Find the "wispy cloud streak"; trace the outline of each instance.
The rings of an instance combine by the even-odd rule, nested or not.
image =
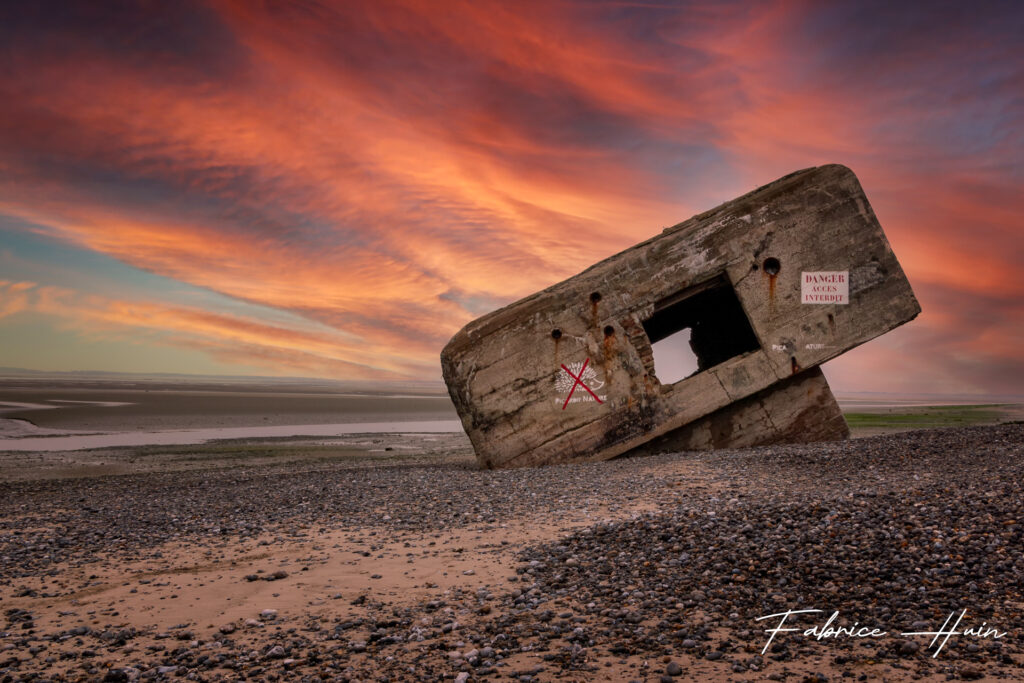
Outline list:
[[[1014,4],[935,5],[927,13],[872,3],[542,3],[464,2],[445,5],[415,0],[369,3],[298,2],[281,5],[199,0],[165,5],[14,7],[0,30],[8,66],[0,80],[5,107],[0,135],[0,211],[32,223],[32,229],[146,270],[251,303],[297,314],[331,334],[301,341],[277,331],[213,324],[196,313],[160,309],[159,342],[201,348],[230,364],[244,359],[286,373],[318,367],[335,374],[384,372],[435,378],[438,350],[453,332],[471,318],[568,275],[677,221],[796,168],[841,161],[857,171],[926,309],[923,316],[895,338],[925,351],[907,383],[922,388],[949,382],[984,390],[1020,369],[1019,328],[1005,318],[1024,291],[1016,272],[1021,259],[1024,58],[1019,43],[1024,13]],[[130,311],[109,299],[101,305],[50,312],[65,321],[77,318],[82,330],[107,323],[134,326]],[[979,385],[966,379],[954,351],[993,371]],[[972,311],[993,321],[979,337],[967,323]],[[10,293],[9,317],[28,304]]]

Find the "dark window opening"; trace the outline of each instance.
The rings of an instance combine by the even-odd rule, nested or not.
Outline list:
[[[759,349],[759,344],[747,317],[730,283],[722,277],[677,293],[656,304],[654,314],[642,324],[653,348],[656,373],[662,383],[669,384],[712,367],[736,356]]]

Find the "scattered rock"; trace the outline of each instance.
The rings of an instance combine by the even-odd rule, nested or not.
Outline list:
[[[351,470],[332,463],[310,473],[275,470],[267,476],[248,470],[154,477],[146,475],[77,480],[0,484],[0,498],[10,511],[0,535],[0,559],[13,577],[3,599],[30,586],[43,599],[57,588],[47,571],[77,563],[88,577],[97,539],[121,539],[113,555],[153,551],[172,537],[205,549],[265,535],[273,546],[308,534],[311,549],[322,527],[351,529],[358,539],[345,549],[345,561],[389,557],[394,539],[409,539],[409,558],[459,552],[434,537],[447,528],[469,528],[479,537],[482,551],[507,562],[507,588],[426,584],[422,602],[354,589],[346,594],[352,605],[327,601],[341,594],[322,589],[279,619],[276,609],[228,624],[180,624],[161,633],[131,631],[113,609],[70,604],[71,618],[47,634],[53,611],[7,608],[0,612],[0,668],[17,681],[26,676],[10,658],[67,671],[84,680],[200,679],[330,680],[334,678],[407,680],[414,664],[422,680],[513,678],[599,678],[605,660],[637,666],[614,671],[644,680],[685,677],[683,663],[726,677],[740,674],[774,680],[822,648],[782,632],[761,659],[763,624],[752,621],[777,605],[821,605],[891,632],[934,630],[936,606],[969,594],[976,619],[1015,633],[1024,623],[1024,613],[1014,592],[1021,578],[1014,550],[1024,544],[1024,503],[1018,483],[1024,479],[1024,425],[925,431],[835,443],[661,456],[539,470],[489,472],[447,465]],[[917,641],[876,640],[878,660],[927,676],[985,677],[980,664],[995,663],[989,676],[1017,677],[1022,646],[1007,637],[993,651],[985,640],[949,648],[934,662]],[[610,510],[607,521],[581,526],[546,543],[489,545],[488,531],[526,515],[581,509],[598,501]],[[841,680],[843,670],[856,670],[861,660],[839,639],[813,680]],[[180,591],[180,577],[131,580],[143,591]],[[68,540],[64,546],[52,539],[58,529]],[[635,514],[637,500],[654,511]],[[574,483],[572,494],[564,489],[567,473]],[[392,510],[384,527],[380,509]],[[146,670],[118,666],[128,661]]]

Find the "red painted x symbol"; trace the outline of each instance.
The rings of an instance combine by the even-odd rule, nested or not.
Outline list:
[[[603,403],[598,397],[581,379],[589,362],[589,358],[587,358],[582,366],[578,376],[573,374],[569,368],[565,364],[561,364],[561,368],[567,372],[575,381],[563,405],[563,410],[565,409],[574,392],[577,385],[582,386],[585,390],[591,394],[598,403]]]

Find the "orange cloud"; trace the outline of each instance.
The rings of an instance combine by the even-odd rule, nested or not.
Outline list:
[[[29,297],[28,292],[37,285],[33,282],[13,282],[0,280],[0,319],[6,318],[20,312],[27,310],[29,306]]]
[[[289,329],[236,315],[219,314],[193,308],[155,304],[151,302],[111,299],[54,286],[44,286],[33,290],[31,297],[22,299],[22,309],[57,317],[69,328],[91,337],[110,337],[144,343],[172,344],[205,350],[215,356],[266,368],[275,375],[317,368],[356,378],[404,378],[424,372],[425,368],[385,348],[370,346],[330,328],[317,331]]]
[[[1000,34],[998,18],[949,8],[917,18],[896,7],[866,18],[862,6],[783,1],[749,6],[689,3],[686,7],[608,3],[449,3],[443,12],[425,0],[278,6],[222,0],[108,13],[84,8],[80,32],[42,24],[23,27],[9,37],[17,67],[0,79],[8,124],[0,138],[0,212],[34,222],[37,230],[151,272],[306,318],[315,333],[146,302],[95,301],[77,314],[46,292],[4,306],[13,311],[34,303],[86,329],[152,329],[164,343],[179,343],[224,358],[250,358],[333,372],[436,376],[437,352],[454,330],[481,313],[550,284],[667,226],[797,168],[838,161],[856,170],[925,308],[915,339],[932,350],[906,366],[920,382],[929,363],[967,382],[946,354],[955,349],[1003,370],[1021,358],[1012,324],[999,321],[973,337],[963,332],[971,310],[959,297],[968,295],[996,321],[1004,317],[1024,287],[1014,276],[1023,256],[1018,224],[1021,213],[1019,76],[999,66],[1020,62],[1020,43]],[[161,28],[148,42],[129,39],[141,18]],[[979,55],[971,41],[986,35],[992,50]],[[957,306],[947,304],[939,292],[956,292]]]

